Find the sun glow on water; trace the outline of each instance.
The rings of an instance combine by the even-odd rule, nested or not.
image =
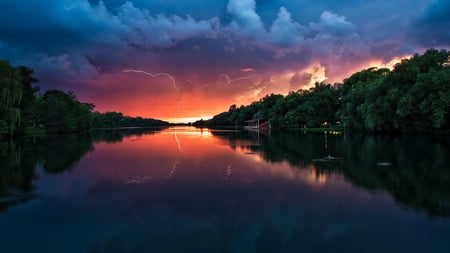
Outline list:
[[[174,118],[164,119],[167,121],[173,123],[192,123],[201,120],[207,120],[212,118],[212,116],[199,116],[197,117],[186,117]]]

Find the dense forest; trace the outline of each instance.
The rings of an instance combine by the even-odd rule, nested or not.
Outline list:
[[[314,88],[292,92],[285,96],[273,94],[266,96],[260,100],[249,105],[239,107],[232,105],[227,112],[221,113],[206,121],[197,121],[193,125],[214,127],[221,126],[243,126],[246,120],[261,118],[269,119],[272,128],[311,127],[319,127],[337,125],[358,131],[397,132],[448,132],[450,124],[450,52],[445,50],[428,49],[422,56],[417,54],[408,59],[404,59],[391,70],[384,68],[371,68],[355,73],[341,83],[335,84],[317,83]]]
[[[358,131],[397,132],[448,132],[450,124],[450,51],[430,49],[421,55],[417,54],[408,59],[404,59],[391,70],[384,68],[371,68],[355,73],[341,83],[335,84],[317,83],[314,88],[292,92],[285,96],[277,94],[268,95],[258,101],[245,106],[231,105],[228,111],[221,113],[206,121],[197,121],[193,125],[212,127],[224,126],[229,127],[243,127],[246,120],[262,118],[269,119],[272,128],[282,128],[339,126]],[[83,131],[93,128],[148,126],[165,126],[170,124],[159,120],[125,116],[118,112],[97,113],[93,104],[80,102],[73,93],[56,90],[49,90],[42,94],[35,84],[38,80],[33,77],[33,70],[25,66],[13,67],[6,61],[0,61],[0,135],[19,135],[40,132],[70,132]]]
[[[0,136],[9,135],[16,135],[31,134],[41,132],[48,132],[52,133],[85,131],[94,128],[124,127],[139,126],[164,126],[170,123],[153,119],[125,116],[121,113],[117,112],[111,112],[101,113],[94,111],[94,104],[80,102],[72,92],[67,93],[59,90],[49,90],[42,94],[39,91],[39,87],[35,85],[38,81],[33,75],[33,70],[27,67],[22,66],[16,67],[12,66],[6,61],[0,61]]]

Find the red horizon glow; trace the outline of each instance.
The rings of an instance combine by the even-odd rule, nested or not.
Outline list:
[[[402,57],[397,57],[388,62],[375,59],[370,59],[348,69],[347,73],[333,79],[327,77],[327,69],[319,64],[312,64],[299,71],[290,71],[278,74],[270,73],[264,74],[256,72],[251,68],[240,69],[242,79],[229,84],[226,78],[206,85],[200,82],[186,81],[180,81],[180,78],[173,77],[175,82],[166,76],[148,76],[137,73],[122,73],[103,75],[101,79],[97,80],[95,85],[101,88],[102,92],[98,94],[80,94],[80,100],[94,103],[96,106],[95,110],[101,112],[116,111],[128,116],[159,119],[174,123],[187,123],[196,121],[201,119],[206,120],[220,113],[228,110],[230,106],[234,104],[238,106],[247,105],[271,93],[285,95],[289,92],[300,89],[310,89],[317,82],[333,83],[340,82],[353,73],[370,67],[387,68],[392,69],[395,64],[401,61]],[[309,78],[296,86],[292,86],[292,78],[299,73],[307,74]],[[263,82],[261,76],[266,78],[264,85],[258,85]]]
[[[114,111],[121,112],[125,115],[160,119],[173,122],[182,122],[211,117],[228,109],[232,105],[247,105],[271,93],[285,95],[292,91],[312,88],[316,82],[337,83],[355,72],[372,66],[389,67],[401,57],[422,52],[429,48],[450,48],[450,43],[446,31],[448,22],[446,12],[448,1],[430,1],[414,0],[413,8],[404,8],[404,1],[363,1],[356,3],[345,1],[292,1],[272,0],[270,4],[257,0],[192,1],[187,4],[180,1],[143,1],[131,0],[97,1],[86,0],[40,1],[15,0],[11,1],[0,1],[0,19],[2,23],[0,37],[0,59],[5,59],[15,66],[27,66],[34,69],[42,91],[53,89],[74,92],[80,101],[94,103],[99,112]]]

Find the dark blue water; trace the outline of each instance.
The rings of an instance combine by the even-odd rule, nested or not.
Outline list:
[[[225,132],[185,128],[158,130],[98,131],[90,134],[42,138],[28,138],[10,143],[2,143],[0,158],[0,252],[450,252],[450,145],[447,137],[386,137],[322,134],[306,134],[298,132],[268,133]]]

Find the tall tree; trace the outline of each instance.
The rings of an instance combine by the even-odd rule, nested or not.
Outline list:
[[[22,122],[20,130],[24,132],[27,127],[36,127],[36,125],[38,118],[36,97],[39,91],[39,87],[33,85],[39,81],[34,77],[33,78],[34,71],[27,67],[23,66],[19,66],[17,69],[22,87],[23,94],[21,102],[19,106],[21,110],[22,118]]]
[[[57,90],[49,90],[43,95],[39,110],[42,123],[49,132],[71,132],[87,130],[90,128],[91,122],[91,111],[94,107],[90,104],[84,104],[79,102],[75,95],[71,92],[67,93]]]
[[[22,86],[20,81],[20,76],[17,69],[12,66],[6,61],[0,61],[0,128],[0,133],[13,135],[14,131],[20,126],[21,121],[21,117],[20,104],[22,100],[23,92]]]

